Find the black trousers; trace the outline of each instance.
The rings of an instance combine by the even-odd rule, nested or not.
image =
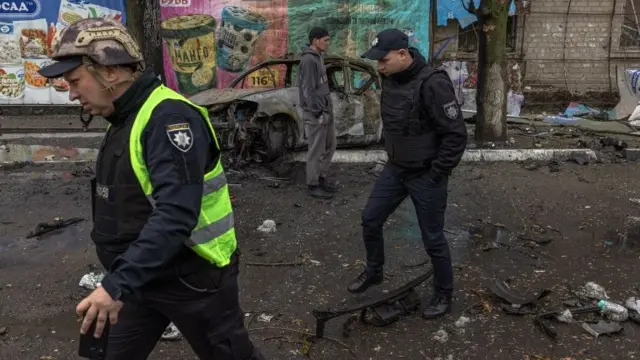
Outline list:
[[[391,163],[387,163],[377,180],[374,186],[362,215],[363,238],[367,254],[367,272],[373,273],[381,271],[385,261],[383,231],[383,224],[408,195],[411,199],[414,205],[424,245],[434,268],[434,278],[435,294],[443,296],[451,296],[453,289],[453,274],[450,250],[444,235],[445,212],[447,204],[447,196],[448,176],[438,176],[435,180],[431,178],[428,171],[416,172],[409,172]]]
[[[150,285],[144,290],[140,300],[126,300],[119,314],[119,322],[111,327],[107,352],[107,360],[145,360],[152,351],[169,323],[174,323],[197,355],[202,360],[261,360],[265,359],[250,340],[244,324],[244,314],[239,305],[237,277],[239,272],[238,262],[234,261],[231,265],[221,269],[212,266],[192,275],[165,280]]]

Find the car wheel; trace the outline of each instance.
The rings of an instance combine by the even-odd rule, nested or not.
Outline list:
[[[295,145],[296,141],[295,121],[289,117],[284,115],[276,115],[269,120],[265,126],[264,139],[267,149],[266,153],[268,161],[272,161],[285,155],[288,150]]]

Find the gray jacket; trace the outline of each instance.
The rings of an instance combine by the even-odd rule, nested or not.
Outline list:
[[[330,93],[326,71],[322,56],[310,47],[307,47],[303,52],[299,67],[298,83],[300,106],[303,111],[318,117],[324,113],[331,114],[331,104]]]

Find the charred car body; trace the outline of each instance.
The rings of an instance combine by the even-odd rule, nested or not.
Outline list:
[[[288,57],[262,62],[239,75],[226,89],[210,89],[192,96],[190,100],[199,105],[207,108],[223,148],[232,150],[231,162],[244,162],[248,160],[263,161],[270,161],[282,156],[288,151],[301,150],[307,147],[302,111],[299,106],[297,79],[300,57]],[[380,80],[375,69],[368,63],[359,59],[334,56],[325,56],[325,62],[330,88],[339,147],[360,146],[380,142],[382,135],[382,124],[380,114]]]

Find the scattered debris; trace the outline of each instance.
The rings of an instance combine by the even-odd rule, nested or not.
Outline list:
[[[631,297],[625,302],[625,306],[630,310],[633,310],[638,313],[640,313],[640,298],[632,297]]]
[[[433,335],[432,339],[437,341],[441,343],[444,343],[448,341],[448,334],[445,330],[441,329],[436,332]]]
[[[352,332],[353,326],[358,320],[359,316],[355,314],[354,314],[350,316],[349,316],[342,326],[342,336],[346,338],[350,337]]]
[[[518,293],[511,289],[507,281],[497,280],[489,285],[489,287],[493,294],[509,303],[507,304],[503,304],[502,309],[509,314],[514,315],[521,315],[529,313],[523,306],[528,305],[535,305],[534,302],[547,296],[551,291],[546,289],[541,289],[535,292],[535,293],[528,291],[524,293]]]
[[[547,323],[543,320],[554,319],[559,321],[568,323],[575,322],[575,315],[599,312],[601,309],[597,306],[589,306],[585,307],[570,309],[569,313],[567,313],[567,310],[556,311],[538,314],[533,321],[534,323],[542,332],[553,340],[556,340],[558,335],[556,331]]]
[[[264,221],[262,225],[257,228],[257,230],[262,232],[265,233],[271,233],[276,231],[276,224],[274,220],[268,219]]]
[[[258,316],[257,320],[261,322],[271,322],[272,318],[273,320],[274,315],[267,315],[263,313]]]
[[[40,223],[36,226],[35,230],[28,235],[27,238],[31,238],[40,236],[53,231],[65,228],[71,225],[84,221],[86,219],[80,218],[73,218],[66,220],[60,217],[56,217],[53,222],[49,223]]]
[[[464,316],[460,316],[460,318],[458,318],[454,324],[457,328],[462,328],[469,324],[471,320],[468,317]]]
[[[570,154],[569,159],[569,160],[574,162],[578,164],[579,165],[585,165],[589,164],[590,160],[589,156],[586,154],[582,152],[574,152]]]
[[[573,323],[574,321],[573,315],[571,311],[572,310],[566,309],[560,314],[556,316],[556,319],[561,322],[566,323]]]
[[[600,307],[603,315],[607,318],[613,321],[622,322],[628,320],[628,310],[623,306],[609,301],[603,300],[598,301],[598,307]]]
[[[167,327],[163,333],[161,338],[164,340],[173,341],[180,340],[182,336],[181,333],[177,327],[172,323],[170,323]]]
[[[624,328],[617,322],[611,321],[599,320],[598,323],[593,324],[591,323],[582,323],[582,327],[588,332],[596,338],[604,334],[611,334],[620,332]]]
[[[253,262],[249,262],[245,264],[248,266],[258,266],[269,267],[288,266],[299,266],[304,265],[304,262],[283,262],[265,263]]]
[[[560,170],[560,165],[558,161],[556,160],[552,160],[547,163],[550,172],[559,172]]]
[[[571,299],[573,300],[567,300],[563,302],[564,305],[570,307],[581,307],[583,306],[581,302],[580,301],[576,299]]]
[[[538,161],[532,159],[528,159],[522,162],[523,169],[530,170],[530,171],[535,170],[541,167],[542,164]]]
[[[609,299],[609,297],[606,293],[605,289],[600,285],[594,282],[587,282],[585,285],[580,287],[575,293],[578,298],[582,300],[598,300]]]
[[[90,272],[90,273],[83,275],[79,283],[79,286],[84,288],[88,290],[94,290],[100,283],[106,274],[102,273],[98,273]]]
[[[383,325],[389,321],[394,322],[398,317],[397,312],[400,308],[404,309],[413,307],[415,304],[415,300],[419,298],[414,288],[433,276],[433,270],[431,267],[427,272],[399,288],[384,294],[380,297],[364,302],[359,303],[336,310],[329,309],[323,310],[313,309],[312,314],[316,319],[316,337],[321,339],[324,335],[324,330],[326,322],[336,317],[357,312],[361,312],[360,320],[364,322],[373,325],[379,324]],[[401,307],[390,308],[389,304],[401,303]],[[365,318],[368,310],[369,317]],[[375,315],[381,318],[376,320]]]

